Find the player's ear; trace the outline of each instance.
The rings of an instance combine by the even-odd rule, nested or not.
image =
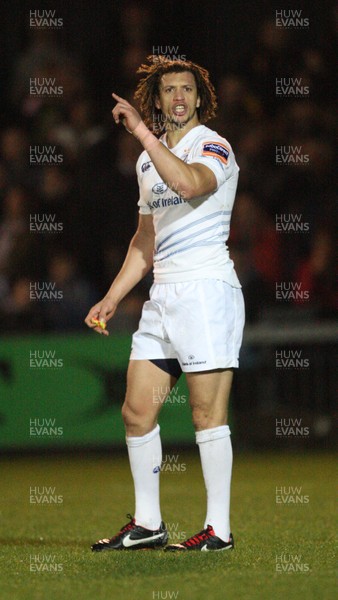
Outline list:
[[[200,96],[197,97],[196,107],[199,108],[200,106]]]
[[[161,109],[159,97],[157,96],[155,96],[155,107],[159,110]]]

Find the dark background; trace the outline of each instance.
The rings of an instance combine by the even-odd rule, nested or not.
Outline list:
[[[84,332],[83,319],[91,305],[104,294],[120,267],[137,222],[137,185],[134,166],[141,150],[135,139],[112,122],[112,90],[132,101],[138,78],[135,71],[148,55],[159,51],[195,61],[208,69],[217,92],[219,107],[217,118],[208,124],[231,142],[241,169],[240,181],[233,214],[229,248],[243,287],[246,303],[248,337],[241,355],[242,374],[235,386],[236,407],[243,415],[265,413],[275,418],[281,405],[284,415],[312,413],[324,419],[319,428],[325,435],[331,426],[325,420],[333,411],[333,348],[330,334],[337,309],[337,294],[334,282],[336,211],[334,177],[336,163],[334,159],[335,120],[334,37],[336,13],[333,2],[298,2],[296,7],[309,22],[309,28],[276,28],[275,10],[291,10],[288,3],[266,1],[162,2],[156,0],[139,2],[51,2],[35,3],[18,0],[2,4],[0,151],[0,328],[7,334]],[[135,327],[151,280],[150,276],[125,299],[113,328],[129,333]],[[286,348],[304,352],[311,365],[309,370],[276,371],[274,352]],[[38,98],[30,96],[30,77],[53,78],[64,90],[59,97]],[[62,291],[63,302],[32,302],[30,295],[31,282],[50,282]],[[63,23],[58,30],[29,27],[29,10],[54,10]],[[276,78],[298,78],[310,94],[297,98],[276,96]],[[276,165],[276,146],[300,146],[309,160],[304,164]],[[54,146],[62,161],[55,165],[30,165],[30,151],[35,146]],[[276,284],[295,282],[308,293],[308,300],[290,298],[284,303],[276,300]],[[283,233],[276,231],[276,216],[298,215],[306,231]],[[61,228],[58,233],[29,231],[32,214],[46,220],[51,215]],[[297,333],[283,341],[278,332],[293,324]]]
[[[160,45],[171,54],[175,52],[208,68],[219,97],[218,118],[210,124],[232,143],[241,170],[240,182],[229,244],[247,299],[248,322],[263,318],[267,308],[276,308],[275,283],[279,281],[299,281],[310,294],[310,302],[293,304],[295,309],[325,318],[333,316],[337,301],[332,282],[334,214],[334,100],[333,55],[334,3],[324,2],[317,6],[299,2],[297,6],[309,20],[309,28],[276,28],[275,10],[288,9],[278,2],[214,2],[210,5],[197,2],[154,2],[46,2],[33,6],[37,10],[54,10],[64,21],[59,30],[29,28],[30,2],[8,2],[3,8],[3,22],[0,153],[0,307],[4,329],[77,329],[82,326],[83,311],[106,290],[121,264],[137,219],[137,188],[134,168],[140,149],[136,142],[113,124],[111,114],[113,90],[131,99],[138,79],[135,72],[139,64]],[[25,301],[26,284],[32,280],[54,281],[66,292],[69,288],[69,304],[56,317],[48,307],[39,308],[39,319],[33,314],[37,306]],[[63,86],[63,96],[35,101],[29,95],[29,76],[56,77],[56,83]],[[302,77],[302,85],[309,85],[310,95],[294,99],[276,96],[275,77]],[[298,145],[309,157],[308,165],[282,166],[275,164],[275,145]],[[29,165],[30,147],[55,144],[63,164],[50,166]],[[276,214],[301,214],[302,222],[309,224],[309,233],[279,234],[275,227]],[[45,235],[28,232],[31,214],[52,215],[62,226],[62,233]]]

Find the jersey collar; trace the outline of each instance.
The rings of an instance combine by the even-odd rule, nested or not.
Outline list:
[[[190,137],[195,137],[196,134],[203,128],[204,128],[204,125],[200,124],[195,127],[194,127],[184,136],[181,139],[173,148],[168,148],[166,137],[167,135],[166,133],[162,135],[160,139],[163,144],[170,150],[174,150],[178,149],[181,145],[184,145],[189,141]]]

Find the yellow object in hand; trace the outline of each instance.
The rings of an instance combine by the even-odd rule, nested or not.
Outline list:
[[[91,321],[93,324],[99,327],[104,330],[105,328],[106,330],[106,323],[103,319],[97,320],[99,319],[92,318]]]

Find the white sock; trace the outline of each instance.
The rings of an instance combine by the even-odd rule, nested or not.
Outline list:
[[[135,514],[134,516],[136,524],[154,531],[159,528],[161,521],[159,490],[159,484],[160,470],[162,459],[162,449],[160,435],[160,428],[158,424],[154,430],[143,436],[139,437],[126,437],[131,470],[134,482],[135,496]]]
[[[197,432],[196,433],[196,441],[199,446],[202,468],[207,494],[207,513],[204,528],[208,525],[212,526],[216,535],[224,541],[228,541],[230,534],[230,494],[232,463],[232,449],[229,426],[225,425]]]

